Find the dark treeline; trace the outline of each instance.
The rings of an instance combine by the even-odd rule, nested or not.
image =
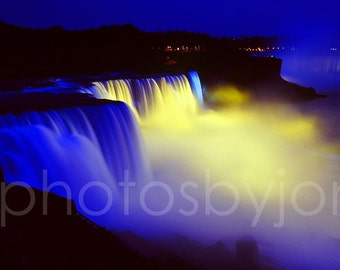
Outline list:
[[[274,47],[279,39],[275,37],[220,38],[204,34],[181,31],[155,32],[151,33],[142,31],[131,25],[115,25],[79,31],[75,30],[69,31],[57,26],[46,29],[32,29],[10,25],[0,22],[0,91],[13,90],[19,90],[35,81],[52,77],[68,77],[80,75],[99,75],[104,73],[130,71],[138,75],[158,73],[184,73],[190,70],[197,70],[203,84],[207,89],[214,89],[226,84],[233,84],[250,91],[254,96],[267,98],[271,97],[298,100],[313,98],[315,94],[314,89],[307,89],[288,83],[281,78],[281,59],[270,57],[251,57],[244,48]]]
[[[236,39],[232,38],[218,38],[204,34],[181,31],[155,32],[144,32],[131,25],[115,25],[79,31],[73,30],[65,30],[59,26],[55,26],[48,29],[33,29],[15,26],[0,22],[0,34],[1,38],[0,49],[0,79],[31,77],[59,76],[71,74],[88,73],[95,73],[130,70],[143,71],[163,71],[177,69],[205,69],[209,66],[217,68],[247,57],[241,48],[248,47],[255,47],[265,45],[274,45],[278,38],[275,37],[256,37]]]

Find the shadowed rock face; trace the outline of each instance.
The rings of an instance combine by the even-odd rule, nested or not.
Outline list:
[[[259,253],[257,243],[253,240],[238,240],[236,244],[236,258],[240,266],[240,269],[259,269]]]
[[[72,201],[51,193],[42,192],[36,189],[1,183],[0,201],[3,210],[0,219],[1,223],[0,232],[0,269],[32,270],[43,269],[110,269],[120,268],[125,269],[171,270],[175,269],[184,270],[206,270],[210,269],[219,270],[244,270],[248,269],[273,270],[277,267],[274,263],[263,263],[259,257],[256,242],[238,242],[236,248],[237,257],[221,242],[209,247],[204,246],[198,242],[175,235],[166,239],[149,241],[127,232],[110,232],[96,225],[78,213]]]
[[[94,226],[78,215],[72,202],[53,194],[47,194],[35,189],[30,189],[1,183],[1,204],[12,211],[2,212],[0,234],[1,239],[0,252],[0,265],[2,269],[73,269],[78,266],[84,269],[104,269],[109,265],[121,263],[135,267],[140,263],[145,264],[145,260],[125,248],[118,240],[105,230]],[[46,214],[42,211],[46,205]],[[44,201],[45,194],[48,199]],[[68,204],[71,206],[68,211]]]
[[[36,111],[40,111],[64,108],[69,108],[77,106],[95,105],[112,104],[117,104],[122,102],[117,101],[113,101],[101,99],[96,99],[85,94],[65,94],[43,93],[2,93],[0,96],[0,114],[11,113],[13,114],[22,112],[35,110]]]
[[[201,78],[202,84],[206,86],[208,91],[212,92],[215,90],[227,85],[234,86],[242,91],[248,92],[254,101],[262,101],[275,102],[279,101],[288,102],[298,102],[318,98],[324,96],[316,93],[315,89],[301,86],[287,81],[282,78],[281,75],[282,60],[277,58],[272,58],[264,57],[260,58],[250,57],[243,57],[232,63],[227,62],[222,66],[218,68],[214,65],[203,67],[199,72]]]
[[[202,85],[206,89],[208,94],[227,85],[233,85],[242,90],[249,92],[253,100],[258,101],[270,101],[298,102],[323,97],[322,95],[317,94],[313,88],[308,88],[283,80],[279,73],[280,68],[277,67],[277,62],[273,65],[265,61],[260,61],[261,65],[257,64],[253,64],[249,66],[245,62],[243,69],[247,70],[244,74],[243,78],[233,70],[232,74],[227,70],[218,70],[214,72],[211,70],[207,69],[199,73]],[[119,102],[100,99],[96,99],[87,94],[78,93],[73,89],[68,89],[68,93],[36,92],[34,93],[17,91],[0,93],[0,114],[9,113],[17,113],[34,110],[39,111],[87,105],[92,105],[113,104]],[[85,86],[91,83],[91,77],[86,77],[82,79],[76,77],[67,79],[71,81],[74,79],[76,85]],[[33,87],[41,87],[41,83],[32,80],[29,85],[33,85]],[[262,71],[249,75],[252,69],[256,70],[258,68]],[[262,70],[272,70],[269,75]],[[52,87],[59,87],[56,84]],[[132,76],[137,76],[135,72]],[[25,85],[21,85],[21,90]],[[214,106],[219,104],[210,104]],[[50,81],[45,80],[45,83]]]

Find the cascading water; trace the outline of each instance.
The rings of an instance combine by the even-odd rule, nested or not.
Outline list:
[[[204,101],[203,96],[203,91],[198,73],[195,71],[190,71],[188,74],[188,78],[193,92],[197,99],[200,105],[203,105]]]
[[[138,187],[152,179],[150,167],[144,149],[139,127],[135,117],[149,117],[153,115],[160,115],[170,112],[171,118],[176,119],[175,112],[182,112],[195,114],[198,109],[199,105],[203,103],[202,90],[197,72],[192,71],[187,75],[178,75],[153,78],[125,79],[120,79],[98,82],[94,82],[92,87],[74,89],[74,83],[71,90],[66,87],[35,88],[25,89],[24,94],[35,92],[47,92],[71,94],[75,92],[84,92],[100,99],[108,99],[122,102],[97,106],[87,105],[53,110],[44,105],[42,111],[35,111],[31,109],[13,113],[11,109],[0,116],[0,161],[6,182],[24,184],[43,190],[48,190],[75,200],[77,208],[82,212],[84,208],[78,198],[85,186],[87,193],[87,205],[94,209],[103,209],[103,205],[108,202],[111,191],[116,199],[114,208],[119,208],[118,204],[123,204],[124,187],[121,183],[127,178]],[[112,226],[112,218],[108,221],[104,220],[94,220],[103,225]],[[25,102],[21,101],[18,107],[25,106]],[[115,224],[120,221],[115,220]]]
[[[7,182],[20,181],[41,189],[45,189],[74,198],[77,208],[98,224],[117,229],[130,230],[141,235],[157,236],[175,232],[208,242],[251,234],[260,241],[261,247],[269,257],[288,265],[288,269],[338,269],[340,264],[337,252],[339,235],[338,220],[339,184],[339,148],[338,139],[332,143],[325,141],[319,132],[321,128],[314,119],[287,107],[231,107],[223,111],[208,110],[191,118],[175,114],[181,106],[190,113],[196,111],[202,92],[197,73],[193,72],[187,77],[183,75],[144,79],[119,79],[94,83],[91,88],[80,88],[75,91],[89,93],[98,98],[121,100],[125,102],[95,106],[89,105],[56,110],[32,111],[0,115],[0,162]],[[132,110],[143,117],[168,111],[166,120],[154,121],[157,125],[142,129],[147,152],[153,169],[150,177],[148,161],[144,159],[143,143]],[[330,110],[328,116],[339,115]],[[73,93],[62,88],[62,93]]]
[[[0,162],[7,183],[19,182],[43,190],[49,190],[53,185],[57,186],[51,191],[63,196],[71,197],[75,200],[78,210],[83,210],[78,200],[79,194],[86,186],[86,208],[85,214],[101,209],[107,200],[107,196],[112,195],[114,202],[119,195],[119,182],[123,182],[127,171],[130,180],[139,183],[148,182],[151,177],[148,161],[145,156],[139,127],[129,107],[122,102],[97,106],[83,106],[44,111],[29,111],[18,114],[4,114],[0,116]]]
[[[87,93],[92,94],[95,98],[125,101],[138,116],[147,117],[155,112],[159,115],[163,112],[171,110],[171,108],[191,114],[195,114],[199,105],[203,105],[203,100],[202,89],[199,77],[196,71],[190,71],[187,76],[183,74],[181,75],[165,76],[157,78],[122,79],[120,79],[94,82],[92,86],[83,90]]]

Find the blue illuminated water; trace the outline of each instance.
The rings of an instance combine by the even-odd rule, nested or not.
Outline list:
[[[113,98],[107,90],[113,90],[105,87],[102,92],[90,91],[98,89],[93,86],[87,87],[77,81],[57,79],[49,86],[25,89],[24,92],[79,93],[91,94],[99,98],[128,101],[124,96],[129,95],[131,103],[120,102],[97,106],[79,106],[54,110],[38,111],[29,110],[21,113],[0,115],[0,162],[6,182],[24,184],[43,190],[48,190],[74,200],[79,211],[100,224],[109,227],[120,223],[113,217],[118,211],[122,212],[124,207],[123,194],[126,198],[122,184],[126,179],[131,182],[133,186],[143,186],[152,179],[152,175],[148,157],[144,147],[144,143],[134,109],[144,115],[155,106],[166,106],[168,97],[176,97],[176,103],[183,104],[184,108],[195,111],[197,104],[203,102],[202,91],[197,72],[190,72],[190,82],[186,75],[163,76],[154,78],[120,79],[97,82],[100,84],[117,85],[119,89],[112,89],[121,94],[120,98]],[[96,220],[97,212],[102,213]]]
[[[37,112],[33,111],[24,112],[20,114],[5,114],[0,116],[0,162],[7,183],[19,182],[43,190],[50,190],[49,185],[58,185],[51,191],[62,196],[68,197],[73,199],[81,212],[88,212],[103,209],[108,201],[106,196],[112,196],[116,202],[120,195],[118,182],[124,181],[125,172],[128,172],[129,179],[138,183],[147,183],[151,178],[151,174],[148,159],[145,155],[144,145],[138,124],[132,112],[125,103],[120,103],[97,106],[85,106]],[[80,206],[79,194],[84,187],[88,187],[85,198],[86,208]]]
[[[143,234],[144,230],[152,233],[160,228],[170,231],[180,229],[186,226],[191,233],[195,231],[205,235],[212,234],[225,225],[216,223],[213,217],[205,215],[199,216],[190,224],[190,217],[177,215],[169,219],[143,214],[140,208],[131,208],[131,215],[124,216],[125,205],[122,205],[122,198],[127,198],[123,184],[127,177],[132,185],[130,199],[140,204],[140,192],[134,193],[134,188],[145,187],[154,180],[151,171],[148,154],[145,150],[141,131],[131,107],[124,103],[96,106],[84,106],[54,110],[40,111],[30,111],[18,114],[5,114],[0,116],[0,162],[7,182],[11,183],[19,181],[42,190],[50,190],[54,184],[52,191],[74,199],[78,210],[101,225],[122,229],[133,229]],[[295,108],[304,114],[318,117],[326,140],[337,141],[340,137],[340,125],[338,119],[340,111],[340,95],[336,92],[329,92],[329,96],[295,105]],[[136,109],[144,115],[155,103],[164,101],[162,94],[156,100],[154,91],[160,89],[158,78],[123,79],[119,82],[128,86],[126,93],[130,93],[131,101]],[[321,252],[318,246],[306,255],[321,255],[311,263],[299,248],[305,246],[302,242],[300,247],[276,246],[272,248],[271,243],[266,243],[271,255],[284,265],[291,265],[291,269],[320,269],[324,265],[323,258],[325,251]],[[176,182],[188,179],[171,179],[172,175],[180,174],[183,169],[190,168],[192,160],[184,160],[181,147],[159,145],[155,150],[156,154],[153,158],[157,161],[165,160],[164,166],[174,168],[170,175],[162,175],[160,168],[151,168],[160,175],[159,181],[166,177],[175,183],[167,185],[176,191]],[[199,103],[203,102],[202,89],[197,72],[192,72],[189,76],[180,75],[163,77],[162,82],[169,84],[168,91],[176,91],[183,85],[190,87],[179,91],[189,94],[190,100],[193,95]],[[58,80],[56,86],[39,89],[27,89],[33,91],[71,93],[75,91],[89,93],[89,89],[93,89],[93,84],[87,87]],[[282,76],[295,75],[296,81],[306,79],[307,86],[315,86],[317,79],[313,83],[313,76],[298,77],[302,68],[307,74],[313,74],[308,65],[283,66]],[[149,204],[159,206],[169,197],[159,185],[154,187],[155,200]],[[290,233],[283,239],[283,229],[273,232],[273,240],[280,245],[282,240],[291,244],[289,238],[300,232]],[[231,220],[242,227],[246,216],[229,216]],[[152,145],[160,134],[151,130],[147,130],[151,135],[148,143]],[[186,143],[188,148],[200,134],[195,133]],[[324,84],[322,90],[337,88],[337,81],[327,81],[332,87],[327,89]],[[195,147],[192,148],[194,156],[203,160],[209,157],[195,154]],[[338,72],[336,68],[328,70],[331,77]],[[323,241],[327,247],[326,251],[334,247]],[[169,137],[164,136],[164,144],[168,142]],[[107,84],[107,80],[97,80],[103,84]],[[263,194],[256,199],[260,204]],[[298,237],[290,239],[293,245]],[[299,258],[293,258],[297,249]],[[172,160],[171,155],[175,156],[179,160]],[[199,131],[210,131],[205,127]],[[320,73],[323,69],[317,69],[316,74]],[[99,99],[107,96],[98,94]],[[226,234],[234,233],[231,228]],[[84,201],[80,200],[81,195],[85,197]],[[253,207],[248,209],[252,213]],[[314,264],[315,260],[321,264]],[[339,262],[335,259],[334,265]],[[335,159],[339,156],[335,153]],[[178,194],[174,192],[176,199]],[[214,138],[212,133],[210,138]]]
[[[340,91],[340,51],[334,51],[329,49],[321,52],[309,52],[293,51],[275,54],[273,55],[280,58],[283,59],[281,73],[282,77],[289,81],[299,84],[306,87],[313,87],[317,92],[321,93],[335,91]]]

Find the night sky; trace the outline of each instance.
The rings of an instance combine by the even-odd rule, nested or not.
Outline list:
[[[119,1],[113,0],[0,0],[0,19],[8,23],[36,28],[44,28],[56,25],[62,26],[66,29],[82,29],[106,25],[130,23],[145,31],[185,30],[210,34],[214,36],[223,36],[232,37],[263,35],[261,36],[282,35],[294,35],[334,37],[336,33],[340,33],[340,0],[319,0],[315,1],[307,0],[286,0],[282,1],[272,0],[244,0],[239,1],[217,0],[202,1],[184,0],[161,1],[157,0],[124,0]]]

